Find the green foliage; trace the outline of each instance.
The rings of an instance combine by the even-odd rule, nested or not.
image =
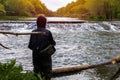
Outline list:
[[[88,19],[101,20],[105,20],[120,19],[120,0],[77,0],[74,2],[69,3],[69,4],[64,7],[60,8],[54,13],[52,11],[48,10],[46,6],[40,1],[42,0],[0,0],[0,16],[6,15],[7,16],[37,16],[39,14],[45,14],[47,16],[59,16],[76,17],[82,19]]]
[[[7,61],[9,62],[2,64],[4,63],[0,63],[0,74],[1,72],[0,76],[0,80],[38,80],[38,78],[34,76],[35,75],[31,72],[24,74],[19,72],[23,71],[22,70],[22,66],[21,65],[17,66],[15,66],[16,61],[14,60],[10,60],[12,61]],[[39,76],[39,80],[42,80],[41,76],[40,78]]]
[[[76,17],[83,19],[87,19],[91,18],[89,19],[100,20],[109,20],[116,19],[120,19],[119,17],[120,11],[120,7],[119,3],[120,5],[120,0],[77,0],[77,1],[69,3],[66,7],[63,7],[57,10],[56,14],[59,16],[63,16]]]
[[[6,3],[6,10],[8,15],[12,15],[17,16],[17,15],[22,16],[30,16],[30,12],[34,12],[34,8],[32,4],[29,2],[27,1],[29,0],[26,0],[26,3],[25,0],[16,0],[18,1],[14,0],[7,0]],[[29,12],[29,14],[26,13]],[[12,6],[11,7],[11,5],[12,5]]]
[[[6,14],[6,12],[4,7],[1,3],[0,6],[0,16],[2,16]]]
[[[5,8],[3,9],[6,13],[7,16],[35,16],[39,14],[52,15],[53,15],[53,12],[47,9],[45,5],[43,3],[42,4],[40,0],[0,0],[0,10],[1,10],[1,6]],[[0,13],[1,16],[1,11]]]

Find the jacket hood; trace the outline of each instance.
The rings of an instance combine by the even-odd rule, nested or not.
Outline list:
[[[46,28],[46,21],[47,21],[46,17],[41,15],[41,17],[40,15],[37,19],[37,28]]]

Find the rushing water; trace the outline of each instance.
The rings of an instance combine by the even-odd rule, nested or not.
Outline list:
[[[79,65],[94,64],[96,64],[106,62],[119,55],[120,53],[120,25],[119,21],[117,22],[88,22],[84,23],[68,24],[63,23],[65,24],[60,23],[56,24],[52,23],[47,24],[47,29],[49,29],[52,33],[55,40],[57,44],[56,47],[57,51],[56,52],[52,57],[53,63],[53,68],[64,67]],[[0,48],[0,62],[5,62],[12,59],[16,59],[17,63],[18,64],[22,64],[25,71],[29,71],[33,69],[32,62],[32,51],[27,48],[30,35],[22,35],[18,36],[12,35],[7,35],[0,34],[0,43],[11,48],[11,50],[7,50],[1,47]],[[74,75],[56,78],[51,79],[54,80],[109,80],[112,76],[118,70],[119,66],[117,65],[109,65],[98,68],[81,71],[80,74],[76,74]],[[36,28],[35,22],[9,22],[1,22],[0,24],[0,28],[1,30],[5,30],[17,32],[30,32],[35,28]]]

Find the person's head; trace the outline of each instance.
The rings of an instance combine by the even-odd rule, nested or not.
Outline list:
[[[43,15],[39,15],[37,19],[37,28],[46,28],[46,22],[47,20],[45,16]]]

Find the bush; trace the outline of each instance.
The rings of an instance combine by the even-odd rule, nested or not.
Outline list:
[[[0,76],[0,80],[38,80],[38,78],[34,76],[33,72],[28,72],[24,74],[20,72],[23,70],[21,65],[17,66],[15,66],[16,61],[14,60],[10,60],[12,61],[7,61],[9,62],[2,64],[4,63],[0,63],[0,74],[1,72]],[[40,80],[42,80],[40,76],[39,79]]]

